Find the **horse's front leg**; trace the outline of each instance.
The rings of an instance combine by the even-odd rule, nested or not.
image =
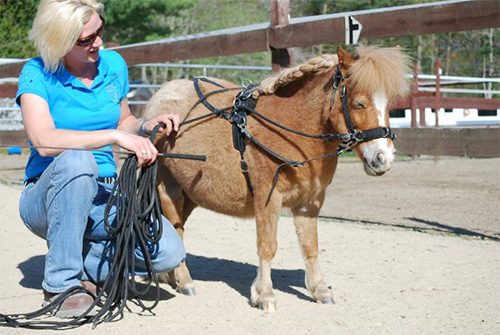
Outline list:
[[[259,309],[267,311],[276,311],[276,299],[271,278],[271,264],[277,250],[277,227],[281,209],[281,197],[276,191],[275,193],[267,206],[256,206],[255,210],[256,220],[257,242],[257,249],[259,260],[259,266],[257,276],[252,285],[251,290],[251,302],[253,306],[257,306]]]
[[[324,282],[321,274],[318,262],[318,246],[317,223],[317,218],[324,199],[324,191],[314,200],[291,209],[294,216],[294,223],[298,237],[302,253],[305,263],[305,283],[313,298],[319,303],[331,304],[334,303],[333,295],[331,291]]]

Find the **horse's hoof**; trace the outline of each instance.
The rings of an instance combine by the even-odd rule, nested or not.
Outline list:
[[[260,310],[261,310],[269,312],[275,312],[277,311],[276,306],[277,305],[273,302],[269,302],[263,303],[262,302],[258,304],[259,311]]]
[[[325,299],[317,302],[324,304],[335,304],[335,300],[333,298],[327,298],[329,299]]]
[[[177,290],[182,294],[188,296],[195,296],[197,295],[196,291],[194,287],[190,287],[192,288],[184,288]]]

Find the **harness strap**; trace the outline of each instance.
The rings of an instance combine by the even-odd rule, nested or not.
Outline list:
[[[273,125],[277,127],[300,136],[311,138],[321,139],[329,141],[339,140],[343,140],[346,138],[346,134],[342,134],[338,135],[327,133],[329,134],[321,134],[317,135],[304,133],[285,126],[280,124],[269,118],[259,113],[255,110],[250,108],[247,106],[242,106],[242,108],[245,108],[248,114],[252,114]]]
[[[252,91],[257,85],[252,84],[247,86],[241,91],[237,95],[232,106],[219,109],[209,103],[206,99],[211,95],[231,90],[241,89],[241,87],[235,88],[226,88],[219,84],[209,79],[202,77],[197,77],[192,79],[195,90],[199,98],[197,102],[192,107],[182,122],[181,125],[193,122],[214,115],[220,116],[225,118],[232,124],[233,146],[240,154],[240,160],[241,170],[244,176],[250,191],[253,197],[253,188],[248,170],[248,166],[244,158],[244,153],[246,149],[246,139],[245,135],[246,129],[246,119],[248,110],[252,110],[256,107],[257,99],[252,98]],[[201,102],[211,113],[186,121],[191,112]],[[203,94],[198,81],[201,81],[212,84],[222,89],[213,91]],[[226,113],[232,109],[233,113]]]
[[[200,88],[199,83],[200,80],[204,82],[212,84],[221,88],[225,88],[224,87],[217,83],[206,78],[201,77],[196,77],[191,81],[193,81],[195,89],[200,99],[204,96]],[[201,100],[201,102],[206,108],[211,111],[215,113],[219,110],[212,105],[205,98]]]
[[[342,108],[344,116],[344,118],[346,122],[349,133],[354,133],[355,129],[350,116],[348,105],[348,101],[347,96],[346,87],[344,84],[341,89],[340,95],[341,95]]]
[[[194,86],[199,98],[193,105],[184,118],[180,124],[181,126],[186,124],[200,120],[214,115],[226,118],[228,120],[230,120],[232,114],[226,112],[234,108],[231,106],[219,109],[212,105],[207,101],[207,98],[212,95],[225,92],[232,90],[237,90],[241,89],[240,87],[230,88],[226,88],[217,83],[206,78],[200,77],[196,77],[192,79]],[[201,116],[193,119],[187,120],[192,112],[201,102],[210,112],[210,113]],[[203,94],[200,88],[199,83],[200,80],[214,85],[220,87],[221,89],[208,92],[208,93]]]
[[[246,149],[246,139],[249,134],[246,130],[247,116],[247,111],[253,111],[257,104],[258,100],[253,98],[252,94],[253,88],[258,85],[251,84],[238,93],[234,101],[233,106],[232,128],[233,140],[233,147],[240,152],[240,158],[241,170],[245,178],[251,194],[253,197],[253,189],[250,176],[248,172],[248,166],[244,158],[244,153]]]
[[[275,173],[273,180],[273,184],[272,185],[266,201],[266,207],[269,202],[272,194],[277,183],[279,176],[279,171],[280,171],[282,167],[289,165],[293,167],[303,166],[304,165],[310,162],[315,160],[324,159],[332,157],[337,156],[347,151],[347,147],[341,146],[339,146],[339,147],[335,152],[331,153],[321,156],[315,157],[305,160],[301,162],[296,161],[292,161],[293,165],[288,163],[291,163],[289,162],[285,162],[281,164],[276,168]]]
[[[337,64],[335,71],[332,85],[333,89],[331,101],[330,106],[330,110],[332,109],[334,104],[335,100],[336,93],[341,81],[343,80],[343,77],[342,77],[340,64]]]

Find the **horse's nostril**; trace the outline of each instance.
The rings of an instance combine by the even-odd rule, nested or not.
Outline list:
[[[376,157],[376,160],[379,165],[385,165],[387,163],[387,159],[385,154],[381,152],[379,152]]]

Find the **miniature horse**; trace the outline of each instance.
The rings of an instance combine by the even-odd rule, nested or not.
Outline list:
[[[251,303],[261,309],[275,311],[276,299],[271,278],[271,263],[277,250],[277,227],[282,207],[291,208],[305,264],[306,285],[314,300],[321,303],[333,303],[333,294],[322,279],[318,263],[317,218],[324,200],[326,187],[330,184],[336,170],[338,154],[352,148],[363,163],[365,171],[370,176],[382,175],[389,170],[396,154],[389,125],[389,108],[394,98],[407,94],[410,59],[397,48],[384,48],[360,46],[355,57],[339,46],[337,55],[324,55],[265,79],[260,85],[243,89],[243,95],[237,95],[242,89],[224,80],[199,78],[204,80],[174,80],[165,84],[152,98],[148,104],[145,117],[149,118],[157,114],[175,112],[180,114],[185,121],[176,135],[158,137],[155,144],[160,152],[200,154],[207,157],[206,163],[168,158],[159,162],[157,183],[163,212],[183,238],[185,222],[195,207],[200,206],[224,214],[241,217],[255,216],[259,264],[257,276],[251,288]],[[195,294],[194,285],[187,267],[185,262],[171,274],[161,274],[182,293]],[[239,103],[242,99],[252,100],[242,107]],[[235,150],[238,136],[240,149],[243,141],[243,150]],[[240,110],[245,110],[242,121],[241,114],[235,115]]]

